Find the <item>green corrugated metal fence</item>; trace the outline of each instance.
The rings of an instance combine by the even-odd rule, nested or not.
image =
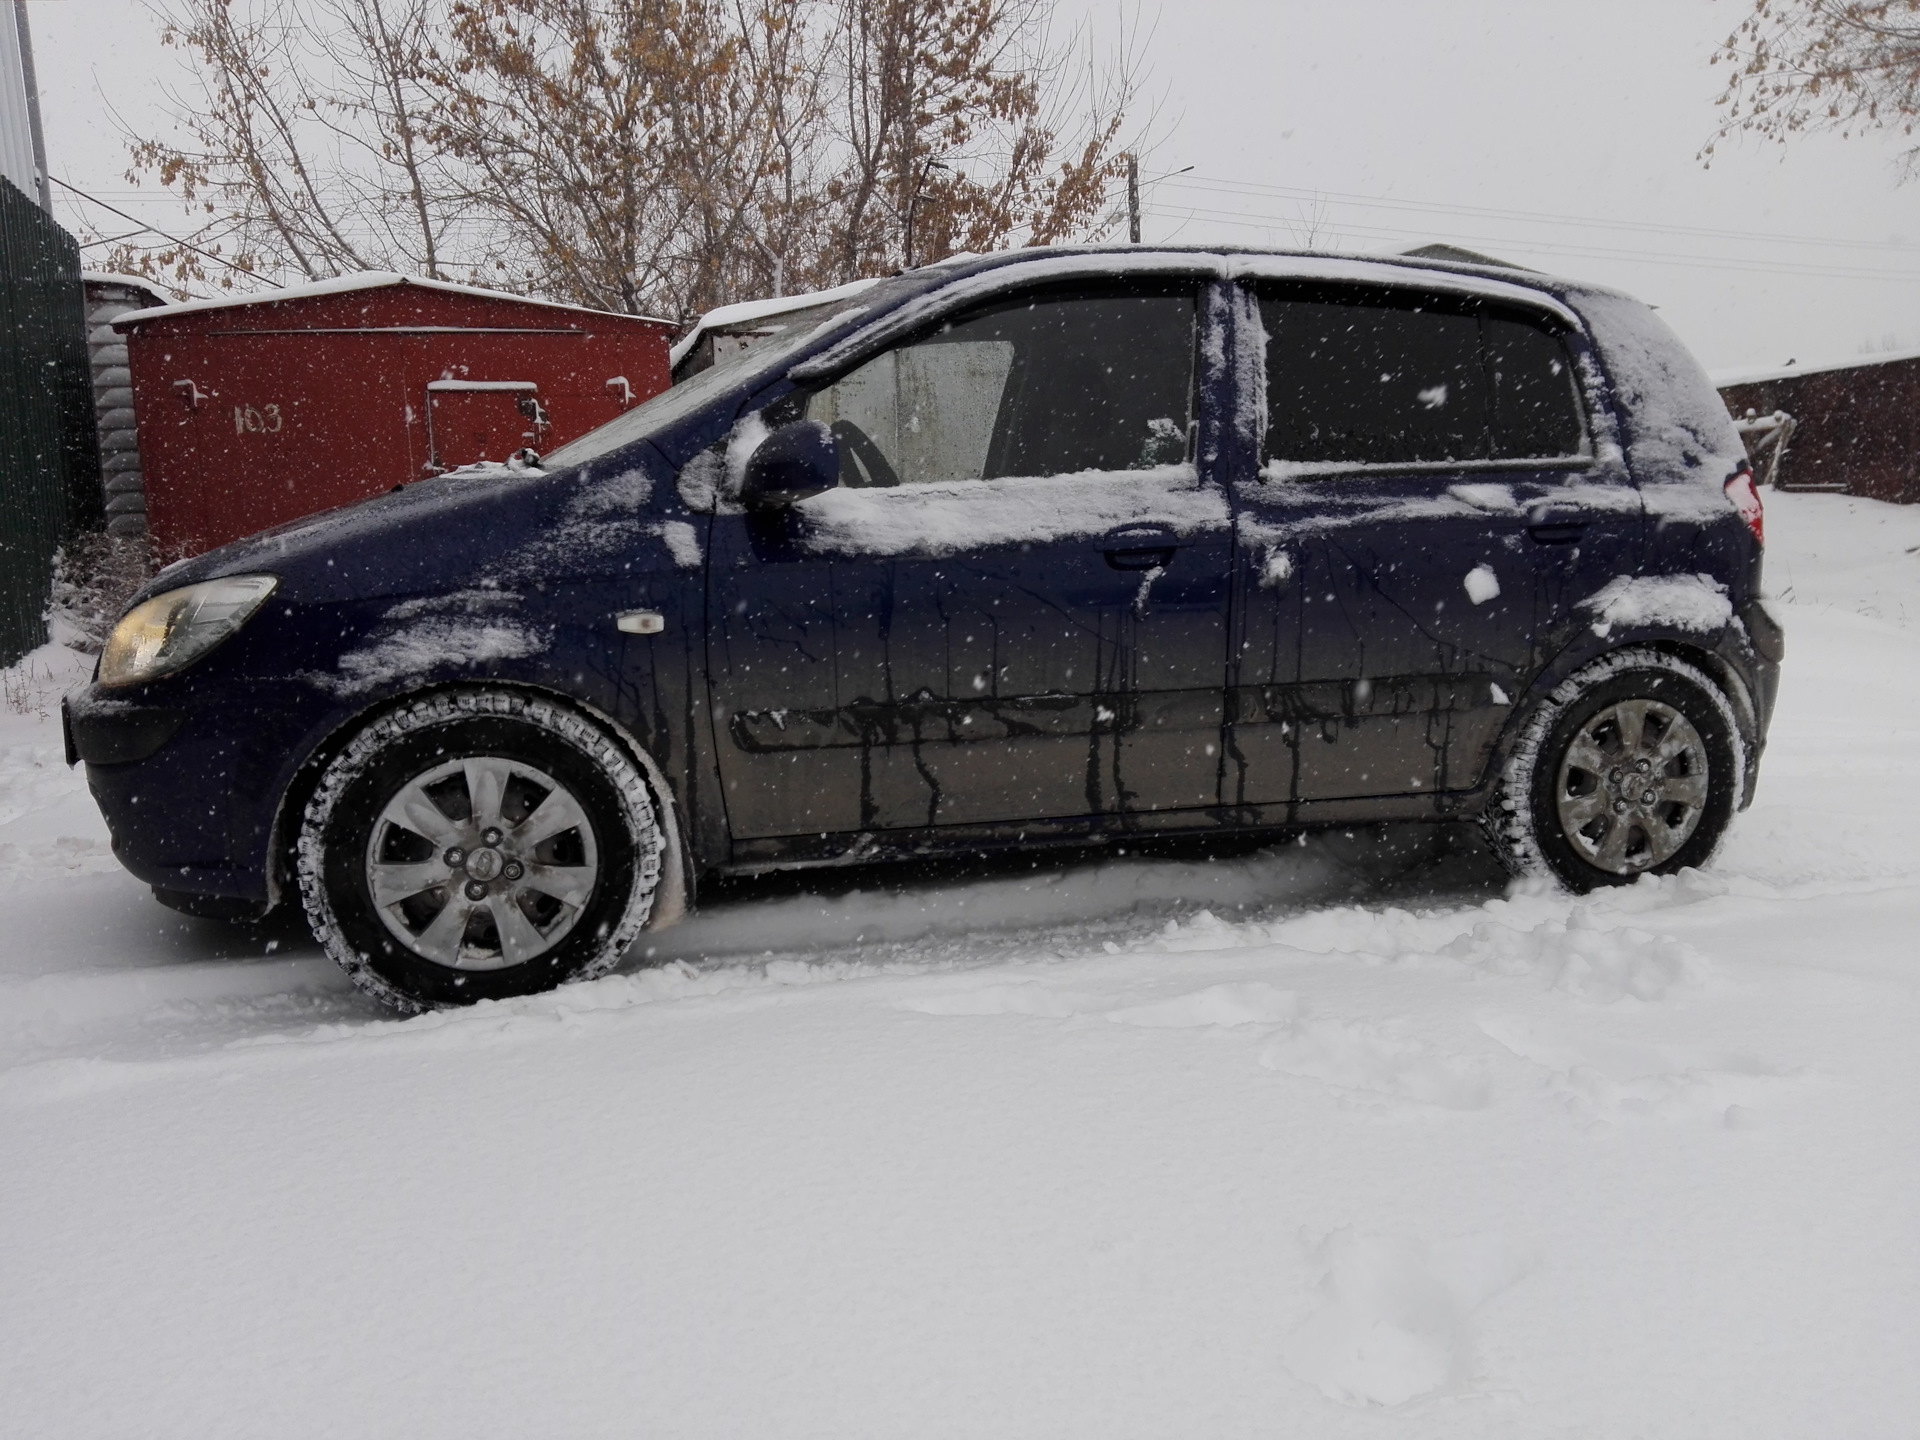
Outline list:
[[[101,525],[101,496],[84,320],[78,244],[24,193],[0,177],[0,664],[7,664],[43,641],[52,556],[67,534]]]

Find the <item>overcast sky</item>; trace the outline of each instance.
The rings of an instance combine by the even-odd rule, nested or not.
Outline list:
[[[1655,303],[1711,369],[1847,358],[1871,349],[1920,346],[1920,184],[1898,185],[1894,139],[1807,137],[1788,150],[1735,141],[1705,170],[1694,157],[1713,129],[1724,70],[1706,62],[1746,8],[1743,0],[1200,0],[1143,6],[1141,54],[1161,110],[1146,174],[1195,169],[1148,187],[1145,239],[1385,251],[1442,239],[1538,268],[1616,285]],[[182,224],[178,209],[127,190],[125,145],[106,112],[108,103],[138,130],[160,125],[160,85],[179,63],[138,0],[30,0],[52,173],[159,226]],[[1098,37],[1114,31],[1114,0],[1063,0],[1063,15],[1087,14]],[[62,195],[58,203],[68,224],[129,228]]]

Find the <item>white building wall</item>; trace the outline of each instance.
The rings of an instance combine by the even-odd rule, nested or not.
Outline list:
[[[0,0],[0,172],[31,199],[38,200],[39,194],[33,158],[33,146],[26,87],[13,0]]]

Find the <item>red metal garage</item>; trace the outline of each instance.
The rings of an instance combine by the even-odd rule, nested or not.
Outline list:
[[[585,433],[670,384],[668,347],[676,326],[666,321],[583,309],[395,274],[373,273],[240,299],[194,302],[133,312],[113,322],[127,339],[151,535],[163,559],[193,554],[261,529],[480,460],[503,461],[524,447],[546,452]]]
[[[1793,423],[1783,454],[1778,455],[1772,478],[1781,489],[1838,491],[1898,503],[1920,503],[1920,352],[1905,351],[1826,364],[1792,365],[1761,371],[1720,372],[1713,377],[1729,410],[1746,429],[1758,430],[1775,414],[1790,416]]]

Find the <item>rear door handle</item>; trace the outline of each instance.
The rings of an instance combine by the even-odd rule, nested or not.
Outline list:
[[[1587,528],[1587,519],[1579,511],[1559,506],[1541,506],[1530,512],[1527,530],[1534,542],[1545,544],[1574,544],[1582,538]]]

